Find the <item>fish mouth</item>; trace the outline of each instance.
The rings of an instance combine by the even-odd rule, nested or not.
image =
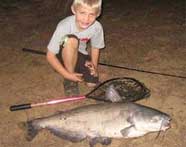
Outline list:
[[[168,129],[172,127],[170,126],[172,125],[168,124],[162,128],[162,131],[166,131]]]
[[[164,133],[167,129],[171,128],[171,124],[170,123],[171,119],[169,116],[167,119],[163,120],[158,134],[156,137],[157,139],[160,134],[162,130]]]
[[[163,121],[162,124],[163,128],[162,126],[162,131],[166,131],[167,129],[171,128],[171,122],[170,124],[171,118],[168,119]]]

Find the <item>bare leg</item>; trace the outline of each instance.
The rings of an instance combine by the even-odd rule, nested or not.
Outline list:
[[[70,72],[74,72],[77,60],[78,52],[78,47],[79,43],[77,38],[75,36],[71,36],[71,35],[67,38],[69,39],[65,42],[64,47],[62,51],[62,57],[64,64],[65,68]]]
[[[74,72],[77,61],[78,55],[78,50],[79,42],[77,37],[73,35],[68,35],[68,37],[67,42],[66,40],[63,46],[65,47],[62,50],[62,56],[61,54],[63,61],[64,65],[67,70],[72,73]],[[65,95],[67,96],[74,95],[78,95],[79,93],[78,83],[76,82],[70,81],[66,79],[64,79],[64,85]]]

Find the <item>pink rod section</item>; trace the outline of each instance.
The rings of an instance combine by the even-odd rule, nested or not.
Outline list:
[[[39,103],[31,104],[31,107],[34,107],[46,105],[50,105],[60,103],[66,102],[79,100],[87,98],[84,96],[73,96],[75,97],[70,97],[64,98],[53,100],[47,102],[43,102]]]

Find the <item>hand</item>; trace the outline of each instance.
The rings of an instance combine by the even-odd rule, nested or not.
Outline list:
[[[83,80],[82,75],[83,77],[83,74],[77,73],[70,73],[66,76],[65,77],[66,79],[76,82],[82,82]]]
[[[97,70],[92,62],[88,61],[86,61],[85,64],[85,66],[89,68],[90,74],[96,77],[98,76],[98,74]]]

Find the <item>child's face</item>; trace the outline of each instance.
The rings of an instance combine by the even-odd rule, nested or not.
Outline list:
[[[72,12],[75,14],[76,20],[76,24],[80,32],[81,31],[82,31],[86,29],[94,23],[97,17],[97,11],[94,9],[86,5],[82,5],[78,6],[75,10],[72,8]]]

